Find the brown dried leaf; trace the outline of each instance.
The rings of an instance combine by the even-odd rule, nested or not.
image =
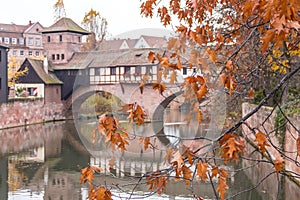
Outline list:
[[[147,137],[144,139],[144,150],[147,150],[148,149],[150,144],[152,143],[150,143],[150,139],[151,138]]]
[[[265,134],[261,132],[257,132],[255,135],[256,139],[254,141],[258,143],[259,149],[264,153],[266,151],[265,147],[268,146],[270,146],[268,142]]]
[[[198,181],[202,180],[201,179],[205,182],[208,177],[207,175],[208,169],[208,164],[203,162],[198,162],[197,165],[197,171]]]
[[[182,166],[182,171],[183,177],[186,181],[186,185],[187,187],[190,183],[190,179],[191,181],[193,171],[190,169],[185,165]]]
[[[226,183],[228,172],[226,170],[222,169],[220,169],[219,172],[218,182],[218,186],[216,190],[218,192],[221,199],[222,200],[226,199],[225,198],[225,194],[227,189],[229,188],[227,184]]]
[[[282,157],[277,157],[275,161],[274,162],[274,168],[275,168],[277,173],[279,173],[284,167],[284,161]]]

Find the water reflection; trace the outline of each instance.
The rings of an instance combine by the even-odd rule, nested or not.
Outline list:
[[[104,168],[108,168],[109,161],[111,158],[111,151],[107,149],[105,145],[93,146],[88,135],[90,130],[94,130],[96,123],[91,123],[83,129],[86,133],[85,140],[80,139],[72,121],[52,124],[37,125],[0,131],[0,200],[25,199],[31,200],[35,199],[38,200],[42,199],[51,200],[57,199],[62,200],[79,200],[86,199],[87,195],[87,190],[79,181],[80,175],[79,171],[89,163],[98,165]],[[137,142],[128,148],[128,152],[121,154],[114,154],[116,159],[112,172],[105,171],[110,176],[101,176],[97,181],[110,185],[112,183],[121,185],[125,183],[128,185],[138,180],[132,177],[152,170],[163,168],[162,156],[163,158],[163,143],[157,140],[156,144],[161,147],[161,151],[142,151],[142,146]],[[174,182],[170,181],[164,195],[160,196],[154,196],[146,199],[187,199],[191,197],[191,192],[185,186],[185,182]],[[210,200],[214,195],[210,184],[195,183],[194,186],[196,192]],[[235,193],[235,192],[249,187],[249,182],[245,181],[244,175],[241,173],[238,181],[236,177],[229,193]],[[152,128],[150,123],[143,127],[134,127],[135,134],[149,135],[153,132],[149,132]],[[239,199],[260,199],[259,193],[253,191],[250,198],[248,192],[243,196],[238,196]],[[143,195],[148,193],[148,185],[141,185],[136,188],[137,195]],[[133,186],[127,186],[122,193],[114,191],[115,196],[129,197],[129,193]],[[184,129],[169,127],[169,134],[175,134],[179,135],[186,133]],[[89,144],[88,149],[83,145],[84,141]],[[241,181],[236,189],[234,183]]]

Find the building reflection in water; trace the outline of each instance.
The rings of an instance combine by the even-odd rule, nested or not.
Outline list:
[[[24,198],[31,199],[82,199],[81,190],[79,182],[79,176],[80,176],[78,164],[82,166],[87,165],[89,157],[87,153],[78,151],[76,148],[70,148],[68,140],[79,140],[67,132],[68,127],[59,122],[54,124],[37,125],[10,129],[0,131],[0,182],[0,200]],[[69,173],[66,173],[66,168],[70,169]],[[79,158],[82,162],[76,162]],[[70,164],[74,167],[69,168]]]
[[[29,126],[26,128],[19,128],[0,131],[0,200],[17,199],[21,196],[28,199],[63,200],[81,200],[86,198],[87,194],[87,190],[84,186],[80,185],[80,169],[87,166],[88,163],[98,165],[103,168],[107,168],[112,155],[110,150],[100,142],[98,146],[94,146],[89,142],[90,136],[89,130],[92,131],[95,127],[96,123],[89,123],[87,126],[82,128],[86,135],[78,135],[75,126],[71,121],[66,123],[60,123]],[[153,171],[164,167],[164,150],[167,146],[157,139],[155,143],[161,151],[144,150],[138,139],[132,141],[132,145],[128,149],[127,153],[114,154],[115,161],[112,172],[105,171],[108,176],[104,176],[97,181],[108,184],[120,184],[137,181],[131,176],[137,176],[148,171]],[[162,199],[174,199],[178,195],[190,195],[190,191],[185,186],[185,182],[170,182]],[[191,126],[191,133],[188,133],[183,124],[172,126],[169,124],[165,131],[170,135],[182,136],[184,134],[188,137],[192,137],[199,128]],[[210,184],[194,183],[195,190],[202,196],[207,197],[214,197],[212,189]],[[133,127],[135,133],[145,136],[153,134],[151,123],[141,127]],[[148,185],[141,185],[135,189],[141,194],[148,191]],[[254,191],[252,195],[257,199],[260,199],[259,195]],[[245,188],[249,187],[249,183],[243,183]],[[243,186],[240,184],[239,189]]]

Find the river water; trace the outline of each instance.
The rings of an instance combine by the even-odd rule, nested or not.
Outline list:
[[[97,140],[94,144],[91,141],[91,136],[96,123],[92,121],[67,121],[63,122],[59,122],[35,125],[4,130],[0,130],[0,200],[82,200],[87,198],[87,190],[86,186],[80,184],[80,169],[87,166],[89,163],[97,165],[104,169],[108,166],[109,160],[114,157],[114,168],[110,173],[107,171],[97,179],[103,184],[117,184],[122,185],[123,192],[113,190],[114,199],[125,199],[130,196],[132,189],[129,184],[139,181],[133,177],[151,170],[158,170],[163,164],[163,158],[162,150],[152,151],[154,150],[143,151],[143,147],[137,142],[127,149],[127,153],[116,153],[112,154],[111,150],[106,146],[104,141]],[[176,182],[170,181],[165,191],[162,195],[157,195],[149,196],[145,199],[192,199],[193,195],[192,196],[190,188],[185,187],[185,182]],[[228,194],[234,194],[252,187],[252,185],[247,177],[242,172],[232,175],[230,180]],[[193,135],[195,130],[193,127],[189,129],[182,124],[170,124],[165,126],[165,133],[179,136],[183,134],[188,135]],[[195,193],[206,199],[214,199],[214,194],[210,183],[193,183]],[[243,193],[232,199],[244,199],[252,200],[267,199],[267,194],[256,190],[251,191]],[[141,134],[145,136],[152,134],[153,125],[149,123],[144,126],[138,127],[129,127],[133,135]],[[141,197],[149,194],[148,186],[142,184],[135,188],[132,199],[140,199]],[[151,141],[160,148],[167,145],[166,140],[159,139]],[[170,136],[167,141],[172,145],[176,145],[177,140]]]

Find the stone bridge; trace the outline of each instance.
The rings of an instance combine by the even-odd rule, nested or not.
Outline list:
[[[163,92],[163,96],[158,91],[153,89],[151,84],[146,84],[144,88],[142,94],[139,87],[139,83],[118,83],[116,84],[103,84],[84,86],[77,87],[77,88],[70,97],[66,100],[65,105],[68,110],[72,110],[73,117],[76,118],[80,113],[80,105],[90,96],[96,93],[100,92],[104,92],[109,93],[118,98],[124,103],[128,104],[136,102],[144,108],[147,114],[147,118],[150,120],[161,121],[163,120],[163,113],[164,111],[176,97],[182,94],[178,86],[173,85],[171,86],[167,86],[167,89]],[[177,102],[172,104],[172,106],[177,107],[182,103]]]

